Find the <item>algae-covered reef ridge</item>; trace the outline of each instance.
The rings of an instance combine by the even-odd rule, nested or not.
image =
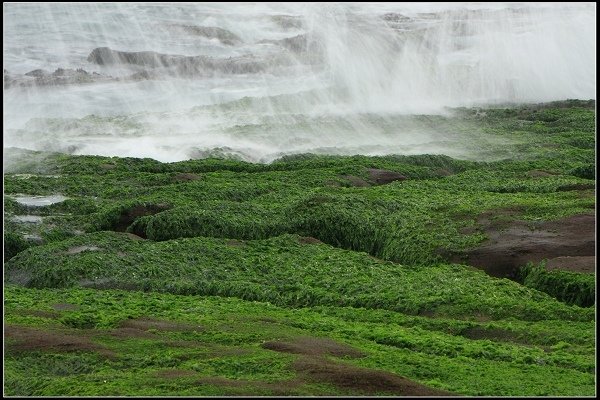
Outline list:
[[[13,396],[183,396],[254,395],[595,396],[595,101],[568,101],[535,105],[482,109],[455,109],[450,116],[421,116],[465,131],[465,146],[487,148],[469,161],[439,154],[370,156],[288,155],[266,165],[220,158],[164,163],[149,159],[70,155],[4,148],[4,286],[5,394]]]

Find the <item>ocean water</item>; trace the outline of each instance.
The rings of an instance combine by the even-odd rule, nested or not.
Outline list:
[[[114,156],[149,157],[168,162],[217,155],[267,163],[283,155],[309,152],[328,154],[391,154],[442,153],[461,158],[479,158],[481,154],[461,138],[461,129],[421,115],[451,116],[452,108],[573,99],[595,99],[596,3],[564,3],[103,3],[4,3],[4,147]]]

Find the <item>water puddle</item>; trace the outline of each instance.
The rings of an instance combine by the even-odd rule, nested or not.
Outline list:
[[[22,195],[13,197],[15,201],[16,201],[20,204],[27,206],[36,207],[42,207],[61,202],[69,198],[59,194],[58,195],[42,196],[28,196]]]
[[[20,179],[29,179],[33,177],[53,178],[58,178],[61,176],[59,175],[47,175],[27,174],[12,174],[12,178],[13,177]]]
[[[23,236],[25,240],[35,243],[40,244],[44,243],[43,242],[43,238],[42,240],[41,236],[33,234],[26,234]]]
[[[41,223],[43,219],[41,216],[31,215],[17,215],[13,216],[12,220],[19,223],[30,223],[37,224]]]

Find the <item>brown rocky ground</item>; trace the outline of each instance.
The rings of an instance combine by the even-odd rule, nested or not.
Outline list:
[[[451,262],[468,264],[484,270],[491,276],[506,278],[513,277],[516,270],[529,262],[538,263],[543,260],[549,260],[549,269],[562,269],[577,272],[595,272],[595,214],[591,212],[572,216],[554,221],[526,221],[510,218],[515,216],[518,211],[509,209],[483,213],[477,219],[478,229],[484,232],[488,239],[482,246],[473,250],[460,253],[445,253],[446,258]],[[466,229],[462,233],[470,233],[471,229]]]
[[[302,355],[291,365],[298,375],[298,379],[310,382],[325,382],[342,389],[348,389],[368,395],[389,394],[404,396],[452,396],[449,392],[431,388],[392,373],[360,367],[333,361],[325,356],[357,358],[364,356],[362,352],[349,346],[327,338],[305,337],[299,337],[291,341],[273,341],[263,343],[262,347],[276,351]]]
[[[596,256],[563,256],[549,259],[546,265],[546,269],[549,270],[559,269],[585,273],[595,273]]]
[[[356,366],[335,360],[330,357],[356,358],[365,357],[364,353],[350,346],[328,338],[308,337],[299,337],[286,341],[271,341],[263,343],[262,347],[273,351],[296,354],[298,358],[291,364],[291,369],[298,375],[289,381],[269,382],[219,377],[198,377],[189,383],[196,385],[213,385],[234,388],[236,394],[251,395],[265,391],[274,395],[293,395],[298,393],[302,386],[314,384],[328,384],[350,393],[358,393],[366,395],[437,396],[453,396],[448,392],[431,388],[393,373]],[[5,327],[6,351],[10,354],[38,351],[61,352],[94,352],[109,359],[116,360],[117,355],[103,345],[94,342],[93,339],[104,334],[94,329],[83,329],[78,331],[54,329],[40,329],[10,324]],[[110,330],[109,335],[125,339],[132,338],[161,339],[146,329],[173,331],[194,329],[191,325],[169,321],[144,318],[122,321],[119,328]],[[160,381],[185,378],[194,378],[199,374],[190,370],[173,368],[156,371],[153,376]],[[168,342],[171,345],[192,344],[180,342]],[[242,349],[227,349],[237,355]],[[203,346],[203,343],[195,342],[196,346]],[[223,355],[222,351],[213,355]]]
[[[101,345],[92,342],[89,337],[82,335],[77,335],[66,331],[33,329],[29,327],[14,325],[6,325],[4,328],[4,336],[5,340],[10,340],[10,343],[6,343],[6,351],[9,353],[26,353],[34,351],[53,351],[68,352],[89,351],[96,352],[110,358],[114,358],[115,354]]]

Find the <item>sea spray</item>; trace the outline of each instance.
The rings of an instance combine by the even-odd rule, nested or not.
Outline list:
[[[270,4],[22,4],[4,6],[5,145],[70,153],[147,157],[168,161],[219,155],[266,163],[282,155],[307,152],[344,154],[441,153],[464,158],[481,158],[476,149],[469,147],[460,127],[447,126],[443,118],[422,120],[410,115],[449,115],[448,108],[595,98],[595,5],[591,3],[542,3],[360,4],[308,3]]]

